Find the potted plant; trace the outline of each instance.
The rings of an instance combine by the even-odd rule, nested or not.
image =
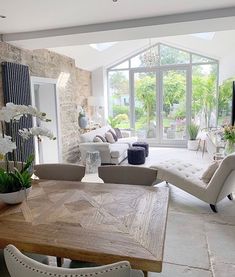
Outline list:
[[[30,155],[24,163],[23,158],[23,146],[26,140],[33,136],[37,136],[39,140],[41,136],[45,136],[51,139],[55,139],[52,133],[48,129],[40,127],[26,128],[19,130],[20,141],[20,145],[21,161],[16,161],[16,137],[15,130],[20,118],[28,115],[36,117],[38,120],[47,121],[51,121],[46,118],[46,114],[40,112],[35,108],[31,106],[20,105],[16,105],[12,103],[7,103],[0,111],[1,129],[2,133],[0,137],[0,200],[9,204],[14,204],[21,203],[27,196],[31,189],[31,185],[32,181],[31,176],[33,172],[32,167],[34,159],[34,155]],[[8,124],[11,136],[6,135],[6,123]],[[12,153],[13,161],[9,161],[8,153]]]
[[[188,149],[192,151],[196,151],[198,148],[198,142],[197,137],[199,130],[199,126],[194,123],[192,123],[187,126],[188,137],[189,137],[187,145]]]

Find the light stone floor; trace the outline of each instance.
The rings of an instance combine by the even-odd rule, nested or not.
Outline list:
[[[148,277],[158,277],[156,276],[169,277],[231,277],[235,276],[235,201],[230,201],[226,198],[218,204],[219,213],[215,214],[210,210],[209,205],[175,187],[170,184],[170,201],[166,235],[164,257],[163,273],[150,273]],[[197,163],[206,168],[210,161],[206,153],[203,158],[201,152],[191,152],[186,149],[164,148],[151,148],[149,157],[148,157],[144,166],[149,166],[160,161],[170,159],[180,159]],[[85,176],[84,181],[99,181],[97,174],[89,174]],[[127,165],[127,160],[122,163]]]

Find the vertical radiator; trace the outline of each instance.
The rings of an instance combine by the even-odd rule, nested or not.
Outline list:
[[[20,104],[29,105],[31,104],[30,85],[30,79],[29,70],[28,66],[13,63],[9,62],[3,62],[2,65],[3,94],[4,98],[4,104],[11,102],[15,104]],[[17,160],[21,160],[21,155],[24,162],[30,154],[34,153],[34,145],[33,138],[31,138],[25,142],[21,149],[20,145],[22,141],[18,133],[18,130],[24,128],[29,128],[33,126],[32,117],[31,116],[23,117],[19,121],[19,122],[14,124],[13,132],[16,134],[16,146],[17,144],[16,156]],[[6,124],[7,134],[8,135],[12,136],[12,134],[8,124]],[[11,160],[13,159],[12,155],[8,156]]]

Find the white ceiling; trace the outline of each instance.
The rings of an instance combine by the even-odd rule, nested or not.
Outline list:
[[[137,52],[148,45],[149,41],[145,39],[138,40],[122,41],[115,44],[111,47],[101,52],[96,50],[88,45],[52,48],[50,50],[54,51],[61,54],[68,56],[76,60],[76,65],[81,68],[92,71],[102,66],[109,66],[123,59],[128,56]],[[152,39],[152,43],[160,42],[164,42],[171,45],[204,55],[209,56],[216,59],[220,59],[228,55],[234,51],[235,39],[235,30],[230,31],[216,32],[212,40],[207,40],[189,35],[179,36],[164,37],[155,39]]]
[[[230,7],[235,5],[234,0],[213,0],[208,1],[202,0],[193,1],[185,0],[166,0],[162,1],[158,0],[119,0],[115,3],[111,0],[40,0],[0,0],[0,14],[7,16],[7,18],[0,21],[0,34],[13,33],[60,28],[100,23],[142,18],[181,13],[197,11]]]

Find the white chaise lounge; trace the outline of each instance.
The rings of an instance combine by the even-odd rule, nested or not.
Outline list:
[[[158,179],[168,182],[193,195],[209,204],[211,208],[214,212],[217,212],[216,205],[217,203],[227,196],[232,201],[232,194],[235,190],[235,153],[233,153],[222,160],[222,161],[218,168],[215,172],[209,183],[205,183],[201,178],[202,174],[205,169],[201,168],[190,163],[185,162],[181,160],[172,160],[158,163],[150,167],[158,171],[157,176]]]

